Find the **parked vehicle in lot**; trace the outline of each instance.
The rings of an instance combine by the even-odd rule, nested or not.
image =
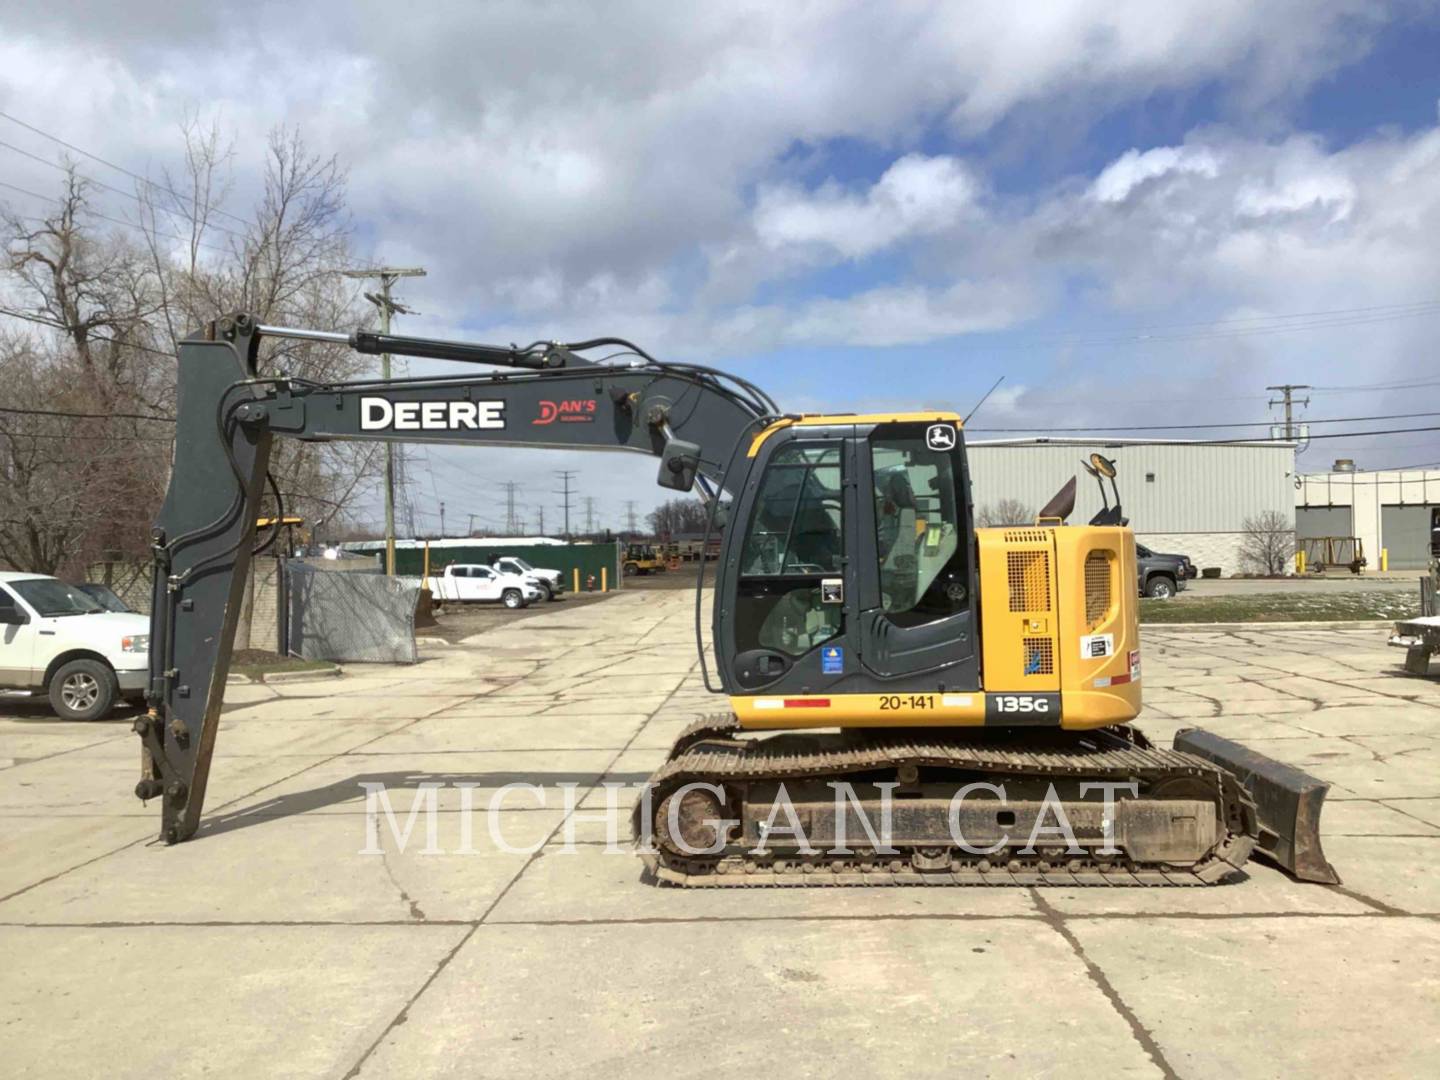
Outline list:
[[[141,697],[148,682],[149,618],[132,612],[111,612],[81,588],[44,575],[0,571],[0,689],[26,695],[47,695],[51,706],[62,719],[88,721],[105,717],[120,699]]]
[[[662,553],[658,553],[653,545],[632,543],[627,545],[622,564],[622,573],[626,576],[647,575],[653,572],[660,572],[666,570],[666,562]]]
[[[488,557],[489,566],[501,572],[513,574],[532,579],[541,589],[546,600],[555,600],[564,588],[563,576],[559,570],[535,567],[519,556],[504,556],[493,554]]]
[[[1185,588],[1188,580],[1196,576],[1195,568],[1187,556],[1177,554],[1157,553],[1137,542],[1137,576],[1141,595],[1154,598],[1170,598]]]
[[[441,575],[425,578],[425,587],[430,588],[434,600],[444,602],[499,602],[511,609],[523,608],[531,602],[542,598],[546,594],[535,581],[520,575],[502,572],[489,566],[478,564],[453,564],[445,567]]]

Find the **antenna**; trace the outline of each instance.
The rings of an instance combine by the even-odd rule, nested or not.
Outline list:
[[[1006,376],[1002,374],[963,419],[962,424],[968,424],[971,418],[1004,380]]]

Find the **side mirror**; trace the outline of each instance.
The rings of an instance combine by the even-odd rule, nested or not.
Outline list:
[[[662,453],[657,483],[663,487],[684,492],[693,489],[699,462],[700,450],[699,445],[672,438],[666,442]]]
[[[0,625],[10,625],[17,626],[29,624],[30,618],[27,614],[14,607],[0,607]]]

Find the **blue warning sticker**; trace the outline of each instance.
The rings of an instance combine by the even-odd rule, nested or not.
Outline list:
[[[822,674],[844,674],[844,649],[840,646],[828,645],[821,648]]]

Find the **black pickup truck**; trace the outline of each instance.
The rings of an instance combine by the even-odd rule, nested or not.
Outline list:
[[[1197,572],[1187,555],[1158,553],[1137,542],[1137,577],[1141,595],[1154,598],[1170,598],[1185,588],[1188,580],[1197,576]]]

